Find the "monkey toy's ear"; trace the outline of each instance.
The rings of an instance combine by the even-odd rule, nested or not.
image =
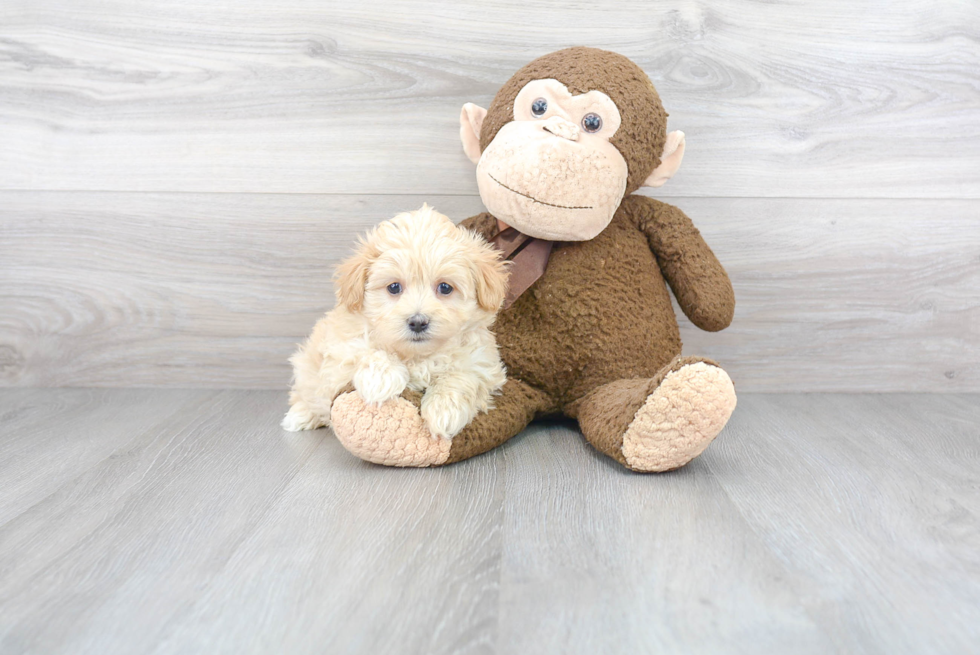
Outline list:
[[[464,151],[467,156],[474,164],[478,163],[481,155],[480,144],[480,133],[487,110],[472,103],[465,103],[462,109],[460,119],[460,134]]]
[[[660,187],[676,173],[680,166],[684,155],[685,147],[685,134],[681,131],[673,131],[668,134],[666,140],[660,164],[644,182],[642,186],[653,187]]]

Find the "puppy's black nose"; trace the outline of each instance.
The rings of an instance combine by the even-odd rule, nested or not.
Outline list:
[[[408,325],[411,331],[415,333],[421,333],[427,330],[429,325],[429,320],[427,316],[420,314],[416,314],[408,319]]]

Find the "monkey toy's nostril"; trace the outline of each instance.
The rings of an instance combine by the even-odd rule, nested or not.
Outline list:
[[[421,333],[427,330],[429,325],[429,320],[427,316],[420,314],[416,314],[408,319],[408,326],[411,331],[415,333]]]

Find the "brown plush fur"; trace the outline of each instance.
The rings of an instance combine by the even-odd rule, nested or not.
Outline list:
[[[543,392],[511,377],[506,383],[501,393],[495,400],[495,408],[488,413],[478,414],[464,430],[465,435],[461,440],[458,435],[454,438],[447,463],[463,460],[485,452],[499,445],[518,433],[537,416],[555,413],[557,409],[551,399]]]
[[[459,461],[494,447],[520,431],[535,416],[562,413],[578,419],[587,438],[598,449],[625,464],[621,450],[623,433],[641,404],[668,372],[699,358],[680,358],[681,340],[666,284],[670,285],[681,308],[696,326],[714,332],[730,325],[736,301],[728,276],[689,218],[676,207],[633,193],[656,167],[666,138],[666,116],[656,91],[643,70],[621,55],[592,48],[571,48],[543,56],[518,71],[496,94],[481,129],[481,148],[487,147],[501,127],[512,119],[514,99],[522,87],[533,79],[556,78],[574,94],[597,90],[606,93],[619,107],[623,123],[612,141],[629,165],[627,194],[607,229],[590,241],[554,244],[545,274],[510,307],[499,314],[495,332],[510,378],[492,413],[480,416],[454,439],[449,461]],[[484,212],[461,223],[490,239],[497,231],[496,218]]]
[[[682,309],[699,328],[715,331],[728,326],[733,317],[735,298],[728,276],[689,218],[677,208],[643,196],[627,196],[607,229],[590,241],[555,244],[545,274],[508,309],[499,313],[495,330],[502,357],[510,379],[490,414],[480,415],[454,439],[449,461],[458,461],[493,448],[519,432],[534,416],[561,413],[578,419],[586,437],[598,449],[625,464],[620,448],[624,430],[645,398],[672,369],[700,358],[677,358],[681,351],[679,330],[665,283],[670,284]],[[489,237],[496,229],[496,219],[485,213],[463,221],[462,225]],[[615,384],[590,402],[586,396],[611,383]],[[647,393],[632,393],[638,386]]]
[[[537,414],[564,413],[581,419],[576,402],[601,386],[617,380],[657,378],[681,351],[681,339],[665,281],[670,284],[683,311],[702,329],[721,330],[730,323],[734,310],[734,295],[726,273],[690,220],[679,209],[643,196],[627,196],[607,229],[588,242],[555,243],[545,274],[509,308],[498,315],[495,332],[508,375],[543,393],[547,400],[537,396],[527,404]],[[496,219],[485,213],[463,221],[462,225],[489,237],[496,229]],[[510,405],[508,393],[496,401],[497,410],[480,419],[481,429],[502,408]],[[450,460],[469,438],[473,424],[455,439]]]

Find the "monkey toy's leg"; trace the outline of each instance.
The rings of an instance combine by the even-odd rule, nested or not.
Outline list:
[[[635,471],[669,471],[685,465],[703,451],[726,424],[736,404],[734,387],[727,373],[713,362],[700,358],[678,356],[651,378],[624,379],[602,385],[571,405],[565,412],[578,420],[585,437],[597,449]]]
[[[366,404],[355,391],[342,394],[333,402],[331,422],[334,432],[346,449],[359,458],[378,464],[401,467],[422,467],[443,465],[469,458],[494,448],[517,434],[538,414],[554,410],[554,404],[545,393],[514,379],[508,379],[499,396],[494,397],[494,408],[487,413],[478,414],[465,429],[450,440],[432,438],[419,413],[421,393],[406,391],[401,397],[385,402],[379,407]]]

